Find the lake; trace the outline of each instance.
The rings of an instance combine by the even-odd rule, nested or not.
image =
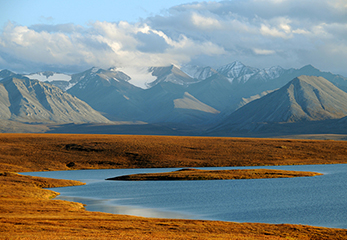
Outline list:
[[[277,179],[233,180],[192,181],[106,181],[105,178],[137,173],[164,172],[177,170],[179,168],[161,169],[125,169],[64,171],[46,172],[20,173],[26,175],[64,179],[78,180],[87,183],[86,185],[51,189],[61,194],[56,199],[80,202],[86,205],[86,210],[147,217],[216,220],[239,222],[281,223],[301,224],[317,226],[340,228],[347,228],[347,163],[337,165],[312,165],[290,166],[203,168],[197,169],[251,169],[260,168],[319,172],[325,174],[321,176]]]

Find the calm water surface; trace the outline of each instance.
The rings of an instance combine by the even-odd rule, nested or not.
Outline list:
[[[315,165],[258,167],[261,168],[306,171],[313,171],[323,173],[323,176],[296,178],[274,179],[238,180],[188,181],[140,181],[136,182],[118,181],[107,181],[103,179],[127,174],[172,171],[178,169],[125,169],[65,171],[25,173],[26,175],[76,180],[88,183],[84,186],[67,187],[51,189],[62,194],[57,199],[80,202],[87,205],[86,209],[90,211],[99,211],[118,214],[124,214],[148,217],[217,220],[243,222],[284,223],[300,224],[329,227],[347,228],[347,164],[339,165]],[[226,168],[203,168],[206,169],[246,169],[230,167]]]

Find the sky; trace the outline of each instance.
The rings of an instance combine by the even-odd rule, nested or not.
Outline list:
[[[100,0],[96,1],[80,0],[10,0],[0,0],[0,69],[7,69],[20,73],[28,73],[47,70],[70,73],[82,71],[94,66],[103,68],[116,67],[141,67],[191,64],[195,65],[217,67],[239,60],[246,65],[259,68],[265,68],[279,65],[285,68],[299,68],[310,63],[318,69],[347,76],[347,0],[232,0],[228,1],[144,0]]]

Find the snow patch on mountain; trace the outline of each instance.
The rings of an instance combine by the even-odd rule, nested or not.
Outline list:
[[[69,85],[63,90],[66,91],[68,90],[77,84],[77,82],[73,83],[69,82]]]
[[[91,69],[91,73],[95,74],[96,73],[101,69],[99,68],[94,67]]]
[[[143,89],[147,89],[150,87],[150,83],[151,83],[157,79],[157,77],[152,75],[152,72],[148,70],[150,69],[147,67],[137,67],[139,68],[133,67],[123,67],[119,68],[112,68],[111,72],[112,71],[119,71],[123,72],[129,76],[130,76],[131,79],[128,82],[133,85],[139,87]]]
[[[38,80],[42,82],[62,81],[69,81],[71,80],[71,76],[66,74],[51,72],[38,72],[40,73],[36,73],[25,75],[25,77],[27,77],[30,79],[34,79]]]

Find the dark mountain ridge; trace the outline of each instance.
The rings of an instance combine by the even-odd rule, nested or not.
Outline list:
[[[111,122],[89,106],[88,104],[52,85],[27,78],[20,75],[13,75],[15,76],[8,77],[0,81],[0,119],[7,120],[25,122],[48,122],[63,123],[72,122],[81,123],[86,122],[109,123]]]
[[[338,119],[347,116],[347,93],[338,88],[330,82],[322,77],[308,76],[301,76],[294,79],[281,88],[259,99],[252,101],[231,114],[216,127],[213,131],[238,131],[242,130],[255,131],[269,123],[283,123],[309,121],[320,121],[330,119]]]

